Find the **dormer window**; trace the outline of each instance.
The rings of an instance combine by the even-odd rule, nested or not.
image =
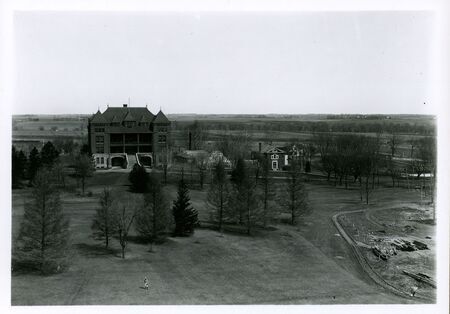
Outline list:
[[[276,154],[272,154],[271,157],[271,159],[279,159],[279,156]]]
[[[130,128],[134,127],[136,123],[135,121],[126,121],[124,122],[125,126],[125,127]]]

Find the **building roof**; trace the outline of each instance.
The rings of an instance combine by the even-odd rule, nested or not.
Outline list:
[[[99,109],[93,116],[91,120],[92,123],[107,123],[107,122],[101,113]]]
[[[287,152],[282,149],[278,147],[272,147],[264,151],[264,153],[269,154],[273,153],[277,153],[282,154]]]
[[[108,107],[103,113],[97,112],[92,118],[91,122],[96,123],[120,123],[124,121],[155,122],[154,120],[157,120],[156,123],[169,123],[169,121],[161,111],[158,113],[159,119],[157,115],[156,117],[145,107]]]
[[[136,121],[136,120],[133,116],[129,110],[123,119],[123,121]]]
[[[111,123],[120,123],[121,121],[118,117],[114,115],[111,121]]]
[[[152,118],[147,115],[142,115],[140,121],[138,122],[143,123],[148,123],[152,122]]]
[[[154,120],[153,119],[153,123],[170,123],[170,121],[168,119],[161,110],[157,113],[157,114]]]

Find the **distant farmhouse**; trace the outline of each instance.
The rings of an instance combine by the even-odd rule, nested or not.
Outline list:
[[[88,121],[88,136],[89,144],[94,160],[96,168],[109,168],[117,166],[125,168],[136,163],[151,167],[169,163],[170,159],[170,127],[171,123],[161,110],[155,116],[145,107],[130,107],[125,104],[121,107],[108,107],[102,114],[99,109]]]
[[[303,154],[303,150],[299,148],[295,145],[291,146],[279,147],[270,145],[265,147],[262,146],[262,143],[259,143],[259,148],[258,152],[252,152],[252,159],[263,157],[269,163],[269,167],[272,171],[276,171],[285,170],[291,165],[292,160],[300,160],[302,163]]]
[[[264,155],[266,156],[267,160],[270,160],[270,168],[274,171],[282,170],[283,168],[284,167],[289,165],[289,152],[284,149],[277,147],[271,147],[264,151]]]

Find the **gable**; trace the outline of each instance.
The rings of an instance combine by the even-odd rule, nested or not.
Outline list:
[[[273,147],[265,151],[266,154],[285,154],[286,152],[280,148],[276,147]]]

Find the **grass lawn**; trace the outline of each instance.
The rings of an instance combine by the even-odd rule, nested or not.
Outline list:
[[[223,237],[211,229],[198,229],[190,238],[168,238],[167,242],[154,248],[155,252],[149,252],[146,245],[130,241],[124,260],[120,258],[118,242],[113,239],[111,250],[106,251],[101,244],[92,238],[90,227],[95,210],[98,205],[97,197],[105,183],[127,194],[127,173],[97,173],[88,183],[87,190],[94,192],[94,197],[78,197],[68,193],[62,197],[64,210],[70,218],[72,251],[71,266],[66,272],[52,276],[18,273],[12,274],[12,305],[88,304],[317,304],[378,303],[405,303],[411,301],[391,294],[375,284],[362,270],[345,241],[339,236],[330,218],[334,213],[362,206],[358,199],[358,192],[320,185],[308,185],[309,196],[313,212],[297,227],[279,224],[272,230],[253,236],[248,236],[226,233]],[[17,234],[23,211],[23,203],[28,190],[13,191],[13,238]],[[398,201],[411,196],[402,190],[387,189],[378,191],[373,197],[381,202]],[[200,217],[208,217],[204,203],[205,191],[191,191],[192,202],[199,211]],[[148,276],[150,283],[149,291],[142,289],[144,276]],[[176,189],[173,185],[168,194],[174,197]]]

